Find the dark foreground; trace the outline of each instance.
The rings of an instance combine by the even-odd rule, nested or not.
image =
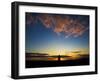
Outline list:
[[[59,61],[32,61],[26,60],[26,65],[25,66],[26,68],[30,68],[43,67],[50,67],[63,66],[76,66],[85,65],[89,65],[89,57],[84,57],[86,58],[76,59],[78,60],[73,60]]]

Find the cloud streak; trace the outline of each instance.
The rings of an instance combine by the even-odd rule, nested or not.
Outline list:
[[[29,24],[33,24],[31,23],[35,24],[33,23],[37,21],[36,20],[40,21],[44,26],[46,28],[52,29],[54,33],[55,32],[57,35],[61,35],[63,33],[66,39],[67,38],[71,36],[74,37],[78,37],[83,35],[88,29],[88,28],[81,23],[78,19],[74,19],[68,16],[61,17],[63,16],[59,15],[55,15],[43,14],[36,15],[34,18],[32,15],[32,14],[28,15],[27,14],[27,18],[26,23]]]

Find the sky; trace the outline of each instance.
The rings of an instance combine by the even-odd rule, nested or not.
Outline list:
[[[25,35],[26,33],[25,42],[25,49],[26,53],[46,53],[50,55],[57,55],[59,54],[64,55],[71,54],[69,55],[82,54],[89,54],[89,16],[87,15],[82,15],[74,14],[76,15],[66,14],[57,14],[41,13],[26,13],[26,26]]]

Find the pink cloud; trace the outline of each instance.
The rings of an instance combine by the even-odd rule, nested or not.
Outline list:
[[[43,24],[46,28],[50,28],[52,25],[52,16],[44,14],[39,16],[38,17],[38,18]]]
[[[83,25],[82,25],[80,21],[73,19],[67,16],[65,17],[58,16],[56,15],[57,16],[45,14],[40,14],[42,15],[39,15],[35,18],[41,21],[44,26],[44,27],[52,29],[54,33],[55,32],[57,35],[61,35],[63,32],[65,36],[65,38],[71,37],[69,36],[77,37],[83,35],[86,30],[88,30],[88,28],[87,28]],[[31,15],[29,15],[27,22],[27,24],[34,23],[35,21],[33,16]]]
[[[32,14],[27,14],[26,19],[26,24],[29,24],[27,25],[32,24],[35,22],[34,16],[33,18]]]

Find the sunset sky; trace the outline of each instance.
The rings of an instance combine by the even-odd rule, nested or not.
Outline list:
[[[26,52],[27,53],[46,53],[50,55],[74,55],[72,56],[79,54],[89,54],[89,16],[81,15],[73,15],[65,14],[67,15],[59,14],[52,14],[30,13],[26,13],[26,32],[25,39],[26,48],[25,46]]]

